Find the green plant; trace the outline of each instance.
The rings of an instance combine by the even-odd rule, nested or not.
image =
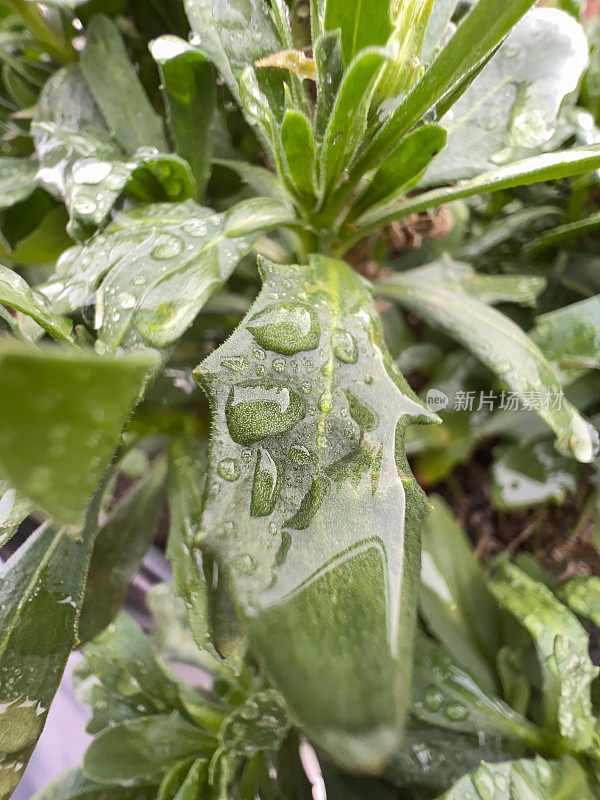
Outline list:
[[[444,791],[482,758],[456,700],[451,726],[417,713],[423,675],[436,675],[435,659],[455,659],[465,671],[478,715],[495,708],[489,761],[543,756],[536,778],[525,760],[503,767],[489,792],[503,792],[502,780],[535,788],[541,773],[569,769],[574,789],[557,782],[555,796],[584,798],[598,756],[588,693],[592,676],[576,620],[536,583],[542,626],[545,602],[574,640],[533,630],[539,661],[560,682],[570,656],[577,659],[572,720],[546,696],[532,700],[506,657],[493,676],[467,642],[462,655],[423,614],[439,644],[418,636],[418,657],[426,666],[410,696],[419,576],[419,529],[429,506],[409,467],[405,447],[425,455],[437,478],[469,454],[475,443],[515,424],[492,413],[486,427],[468,414],[444,423],[445,445],[432,425],[412,434],[408,425],[440,421],[397,368],[408,338],[396,305],[418,316],[469,351],[488,369],[485,381],[525,402],[530,395],[560,396],[561,402],[535,408],[569,470],[596,458],[598,433],[579,411],[597,400],[597,381],[589,374],[587,400],[563,398],[563,359],[580,376],[596,365],[597,296],[586,309],[586,342],[560,344],[561,326],[571,330],[568,307],[529,335],[526,317],[490,307],[500,302],[533,307],[545,281],[515,258],[512,269],[494,259],[493,247],[533,222],[542,228],[559,217],[566,179],[600,169],[598,146],[579,142],[573,100],[588,59],[584,29],[564,11],[531,8],[533,0],[479,1],[465,14],[444,0],[303,3],[188,0],[181,2],[57,2],[49,10],[27,0],[0,0],[3,147],[0,246],[6,267],[0,267],[0,471],[0,543],[6,544],[27,516],[42,524],[3,567],[0,589],[0,797],[10,796],[31,753],[71,649],[88,641],[89,691],[98,736],[80,772],[47,791],[55,797],[155,797],[196,797],[201,790],[223,796],[297,797],[308,791],[298,763],[297,728],[324,754],[328,793],[388,792],[376,779],[351,779],[341,769],[384,776],[412,790],[423,784],[403,763],[413,733],[457,749],[457,770],[424,782],[425,793]],[[168,674],[119,610],[142,556],[155,535],[166,491],[170,516],[168,554],[195,646],[192,660],[213,675],[214,697],[195,693]],[[416,215],[451,203],[426,219],[433,226],[449,214],[456,225],[437,250],[433,241],[401,260],[392,252],[403,221],[414,238]],[[505,564],[483,593],[519,617],[506,585],[517,573]],[[461,381],[473,365],[463,353],[446,353],[441,366]],[[489,224],[480,208],[461,201],[491,192]],[[526,657],[528,687],[536,686],[531,646]],[[441,252],[464,258],[483,256],[480,271]],[[274,750],[280,760],[276,780],[269,770]],[[211,406],[193,388],[192,369],[195,375]],[[568,203],[581,194],[575,178]]]

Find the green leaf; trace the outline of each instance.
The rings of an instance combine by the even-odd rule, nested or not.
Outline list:
[[[507,562],[502,562],[493,570],[490,588],[500,603],[529,631],[535,642],[543,677],[544,711],[545,723],[556,727],[561,734],[578,748],[584,750],[596,745],[595,722],[592,712],[590,693],[590,684],[599,671],[592,663],[588,651],[588,635],[572,613],[557,599],[549,588],[530,577],[516,566]]]
[[[72,341],[72,321],[51,312],[47,299],[30,287],[22,277],[0,263],[0,303],[23,313],[30,317],[41,326],[55,339],[60,342],[67,342]]]
[[[499,8],[495,0],[480,0],[463,20],[449,42],[440,52],[410,94],[395,109],[370,146],[368,159],[375,158],[377,153],[383,155],[403,135],[431,109],[449,96],[457,94],[466,88],[470,79],[520,18],[533,4],[533,0],[513,0]]]
[[[285,115],[281,130],[282,144],[286,159],[286,165],[293,183],[300,195],[316,196],[315,153],[315,145],[312,131],[309,121],[300,111],[288,110]]]
[[[132,788],[127,788],[117,784],[113,786],[96,783],[87,778],[80,768],[75,768],[61,775],[41,790],[35,793],[30,800],[155,800],[157,790],[153,787],[146,787],[136,786]]]
[[[513,510],[550,502],[561,504],[568,494],[575,492],[581,468],[579,464],[571,459],[567,459],[557,453],[548,440],[531,444],[527,449],[520,443],[495,448],[492,472],[491,500],[494,507],[503,510]]]
[[[410,473],[401,442],[408,423],[432,419],[393,367],[384,345],[377,315],[364,282],[344,263],[315,255],[308,266],[281,266],[260,262],[265,286],[246,319],[230,339],[200,365],[197,378],[211,399],[214,427],[202,529],[202,547],[215,555],[226,577],[256,652],[298,719],[338,762],[375,771],[398,742],[407,702],[416,581],[418,577],[417,529],[426,508],[423,497]],[[319,614],[319,626],[307,622]]]
[[[154,347],[164,347],[181,336],[208,299],[220,288],[261,232],[294,221],[292,209],[279,201],[256,197],[238,204],[221,215],[190,202],[180,204],[157,204],[141,207],[119,217],[104,234],[85,247],[74,248],[63,255],[51,282],[44,291],[53,298],[56,311],[69,312],[83,306],[96,290],[96,323],[102,348],[113,351],[124,342],[141,338]]]
[[[385,0],[372,0],[368,2],[361,0],[325,0],[324,27],[326,31],[341,31],[342,52],[345,64],[349,65],[358,53],[365,48],[372,46],[381,46],[385,44],[392,32],[392,26],[390,16],[390,4]]]
[[[199,648],[205,647],[209,637],[207,626],[207,589],[203,576],[202,564],[197,557],[194,546],[195,533],[200,526],[206,467],[206,451],[200,444],[189,438],[173,440],[170,449],[168,489],[170,523],[167,555],[172,566],[175,590],[185,603],[191,632]]]
[[[213,17],[213,5],[212,0],[184,0],[185,9],[190,26],[198,41],[197,47],[203,55],[214,64],[238,103],[240,99],[237,79],[234,75],[226,52]]]
[[[166,476],[166,460],[160,459],[110,511],[98,531],[90,564],[85,596],[79,622],[79,637],[82,642],[88,641],[101,631],[112,621],[124,602],[129,585],[139,567],[140,562],[155,537],[164,498],[164,484]]]
[[[563,247],[572,240],[578,239],[587,233],[595,231],[600,225],[600,213],[597,212],[587,217],[547,230],[531,241],[527,243],[523,250],[524,254],[528,256],[534,256],[552,249],[556,247]]]
[[[557,588],[556,592],[560,599],[564,602],[579,616],[590,618],[597,627],[600,623],[600,578],[593,576],[577,576],[566,581]]]
[[[583,369],[600,369],[600,349],[598,345],[598,332],[600,328],[600,294],[545,314],[539,315],[536,319],[536,325],[532,333],[532,338],[562,377],[569,380],[579,375]]]
[[[116,25],[106,17],[97,14],[90,22],[86,29],[86,45],[81,57],[81,68],[94,98],[114,136],[128,153],[134,153],[139,147],[150,146],[166,153],[167,147],[161,117],[154,111],[127,54],[123,41]]]
[[[474,771],[460,779],[452,788],[441,796],[438,800],[462,800],[469,796],[485,798],[485,800],[510,800],[517,797],[529,800],[590,800],[594,797],[583,769],[576,760],[569,756],[565,756],[559,761],[547,761],[538,755],[535,759],[512,761],[496,764],[481,763]]]
[[[377,78],[386,59],[383,51],[370,50],[359,54],[345,73],[333,107],[325,133],[320,157],[321,191],[324,197],[336,184],[353,153],[363,141],[367,127],[367,120],[372,96],[375,89]]]
[[[337,30],[322,35],[317,40],[314,46],[314,55],[317,72],[317,103],[315,115],[315,131],[318,138],[322,137],[330,117],[344,72],[344,65],[341,41],[341,31]]]
[[[97,523],[100,491],[88,510],[85,526],[77,540],[69,536],[64,528],[58,529],[45,523],[28,539],[2,567],[0,576],[0,799],[8,800],[21,777],[43,727],[49,707],[60,682],[69,655],[76,641],[76,621],[82,598],[86,574]]]
[[[197,800],[206,782],[208,774],[208,766],[206,761],[198,760],[193,763],[173,800]]]
[[[435,185],[445,182],[474,177],[499,165],[526,155],[527,151],[545,144],[553,134],[560,106],[565,96],[575,90],[587,62],[587,42],[581,26],[570,15],[557,9],[537,8],[527,13],[515,27],[470,86],[439,123],[448,130],[447,146],[427,170],[420,185]],[[542,49],[537,45],[540,41],[545,42]]]
[[[421,721],[434,726],[476,735],[481,731],[486,736],[497,736],[522,742],[533,749],[543,747],[546,738],[543,732],[515,711],[498,697],[485,691],[439,646],[422,634],[417,638],[414,698],[411,712]]]
[[[430,56],[440,47],[444,34],[456,8],[457,4],[457,0],[437,0],[433,5],[426,32],[422,50],[422,60],[426,64]]]
[[[352,207],[352,219],[374,206],[389,202],[406,193],[407,188],[411,188],[422,171],[436,154],[445,146],[446,134],[443,128],[435,125],[426,125],[416,130],[400,141],[371,179],[366,191]]]
[[[34,179],[37,167],[36,163],[33,159],[17,158],[0,158],[0,208],[7,208],[28,198],[35,189]]]
[[[443,330],[469,350],[493,371],[521,402],[528,404],[550,426],[557,436],[557,448],[565,455],[573,453],[578,460],[588,462],[595,458],[598,436],[594,428],[580,416],[575,407],[564,398],[560,382],[537,346],[523,330],[505,315],[487,306],[483,301],[463,290],[451,277],[455,263],[444,260],[437,264],[400,273],[376,286],[377,294],[394,300]],[[436,270],[440,270],[438,280],[434,278]]]
[[[360,230],[343,243],[344,251],[368,234],[398,219],[459,199],[482,193],[499,191],[503,189],[545,181],[558,179],[592,171],[600,167],[600,151],[589,148],[574,148],[568,150],[534,156],[496,169],[478,176],[470,180],[461,181],[453,186],[430,190],[411,198],[390,203],[370,210],[357,220]],[[478,2],[476,9],[482,4]]]
[[[489,592],[482,572],[476,561],[471,547],[464,533],[457,524],[451,511],[441,498],[437,496],[433,499],[433,509],[423,523],[422,539],[420,610],[428,628],[442,644],[450,656],[476,679],[480,686],[491,694],[497,691],[497,681],[492,668],[497,651],[500,646],[500,613],[497,603]]]
[[[261,751],[277,751],[281,745],[289,725],[284,701],[279,693],[270,688],[247,697],[244,703],[234,709],[225,719],[219,733],[220,745],[229,753],[250,757]]]
[[[157,362],[153,354],[132,354],[115,359],[101,357],[77,349],[41,348],[5,341],[0,348],[0,467],[17,492],[32,500],[60,522],[77,524],[88,501],[119,443],[122,429],[139,397],[148,373]],[[22,401],[26,397],[31,399],[25,407]]]
[[[183,719],[178,713],[167,715],[154,715],[118,724],[106,729],[95,738],[84,756],[83,767],[86,776],[97,782],[127,786],[150,783],[159,780],[167,769],[176,762],[188,757],[210,757],[216,746],[215,739]]]
[[[158,62],[162,79],[161,86],[168,113],[167,121],[177,153],[190,164],[196,183],[196,199],[202,199],[210,173],[210,163],[212,155],[214,134],[214,118],[216,99],[216,88],[212,69],[203,55],[192,48],[181,51],[180,40],[164,36],[152,42],[150,47],[154,58]]]

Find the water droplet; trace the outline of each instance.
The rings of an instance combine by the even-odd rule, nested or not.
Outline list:
[[[250,574],[255,570],[256,564],[253,558],[248,554],[240,554],[232,559],[231,564],[234,569],[243,574]]]
[[[466,719],[468,715],[467,709],[463,706],[457,703],[448,705],[445,709],[445,714],[447,718],[451,721],[461,721]]]
[[[190,236],[197,238],[205,236],[207,232],[207,225],[205,221],[200,219],[191,219],[182,224],[182,228],[183,232]]]
[[[283,385],[269,382],[248,382],[232,388],[227,401],[225,412],[228,428],[232,439],[239,444],[250,445],[268,436],[284,433],[292,429],[305,415],[304,401],[296,392]]]
[[[240,475],[240,468],[238,462],[234,459],[228,458],[220,461],[217,468],[217,471],[220,477],[227,481],[232,482],[237,480]]]
[[[337,329],[333,332],[332,339],[332,346],[334,354],[338,360],[344,363],[351,364],[356,363],[358,356],[358,350],[356,342],[353,336],[347,331],[341,329]]]
[[[327,390],[322,393],[318,403],[319,410],[323,413],[329,413],[332,408],[332,396],[330,391]]]
[[[130,309],[134,307],[136,301],[134,295],[128,292],[122,292],[118,298],[118,302],[123,309]]]
[[[292,462],[298,465],[304,465],[311,462],[312,458],[310,451],[305,447],[301,445],[293,445],[289,451],[289,457]]]
[[[99,183],[103,180],[108,177],[112,169],[111,163],[94,159],[82,159],[74,165],[72,173],[73,181],[77,184],[95,185]]]
[[[432,712],[438,711],[441,707],[443,703],[443,695],[434,687],[430,687],[426,692],[424,698],[424,703],[428,710]]]
[[[284,372],[286,368],[286,363],[284,359],[277,358],[273,360],[272,365],[273,369],[277,372]]]
[[[151,253],[152,257],[158,260],[166,260],[174,257],[180,254],[183,249],[183,241],[178,237],[171,234],[165,233],[157,236],[155,246]]]
[[[496,789],[493,778],[486,766],[482,764],[474,773],[472,777],[472,782],[476,789],[482,800],[493,800],[496,794]]]
[[[286,355],[292,355],[302,351],[314,350],[319,345],[320,327],[314,311],[307,305],[300,303],[280,303],[266,308],[252,317],[247,326],[258,343],[263,347],[269,350]]]
[[[250,512],[251,516],[256,517],[266,516],[272,513],[280,490],[279,473],[276,465],[267,449],[259,448],[256,463],[251,497]]]

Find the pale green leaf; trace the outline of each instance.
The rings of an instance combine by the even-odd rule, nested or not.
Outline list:
[[[51,311],[49,302],[44,296],[32,289],[22,277],[15,272],[0,264],[0,303],[13,309],[21,312],[32,318],[36,323],[40,325],[56,340],[60,342],[67,342],[72,341],[72,324],[70,320]]]
[[[198,368],[198,378],[211,399],[215,425],[202,526],[202,547],[215,555],[229,583],[254,648],[294,713],[320,745],[341,763],[375,770],[398,741],[408,698],[408,670],[418,564],[416,541],[418,523],[425,510],[422,495],[410,473],[402,447],[404,430],[411,421],[432,419],[391,364],[382,339],[378,318],[364,282],[344,263],[314,255],[309,266],[279,266],[262,261],[264,288],[242,327]],[[319,626],[305,624],[318,613]]]
[[[26,199],[31,195],[35,188],[34,180],[37,167],[35,160],[23,158],[6,158],[0,158],[0,208],[7,208]]]
[[[556,591],[559,597],[580,617],[588,617],[595,625],[600,626],[600,578],[595,576],[577,576],[567,580],[558,587]]]

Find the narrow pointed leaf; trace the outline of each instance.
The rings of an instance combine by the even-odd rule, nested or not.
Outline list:
[[[487,365],[516,396],[527,403],[529,397],[539,398],[539,402],[530,405],[557,435],[557,448],[564,454],[573,453],[578,460],[588,462],[593,460],[597,451],[598,435],[592,426],[581,417],[574,406],[563,397],[562,387],[552,368],[532,339],[512,320],[462,289],[452,279],[452,275],[441,275],[436,281],[431,265],[402,273],[376,285],[378,294],[394,300],[418,314],[459,342]],[[452,272],[453,265],[449,262],[441,262],[447,266],[442,272]]]
[[[544,154],[525,159],[480,175],[470,180],[461,181],[453,186],[433,189],[405,200],[381,206],[366,213],[356,222],[361,230],[346,243],[346,248],[355,241],[395,220],[459,199],[488,192],[493,192],[517,186],[558,179],[592,171],[600,167],[600,151],[592,148],[575,148],[571,150]]]
[[[315,119],[315,127],[316,135],[321,138],[328,122],[343,75],[344,69],[341,40],[341,32],[337,30],[323,34],[318,38],[314,46],[314,55],[317,72],[317,103]]]
[[[162,79],[161,86],[168,112],[168,124],[177,153],[190,164],[196,183],[196,199],[202,199],[210,173],[210,163],[213,149],[216,90],[213,72],[209,63],[199,51],[191,48],[173,56],[169,55],[168,37],[162,37],[151,44],[151,51],[159,66]]]
[[[161,117],[155,112],[130,61],[118,28],[109,18],[97,14],[86,27],[86,45],[81,57],[81,67],[92,94],[112,133],[128,153],[134,153],[139,147],[152,146],[165,153],[167,149]]]
[[[41,348],[6,342],[0,347],[0,468],[17,491],[33,501],[60,522],[77,524],[87,503],[119,443],[123,427],[139,398],[146,378],[157,360],[153,354],[133,354],[116,359],[104,358],[77,349]],[[25,406],[22,398],[31,398]]]
[[[97,534],[90,564],[89,573],[79,624],[79,637],[82,642],[89,641],[109,624],[123,605],[129,585],[155,536],[164,498],[164,484],[166,476],[166,464],[164,460],[160,460],[110,511]]]
[[[7,306],[30,317],[41,326],[55,339],[60,342],[67,342],[72,340],[72,324],[70,320],[57,314],[52,313],[49,303],[46,298],[31,288],[23,278],[15,272],[0,264],[0,304]]]
[[[409,471],[401,442],[407,424],[432,418],[391,365],[367,288],[346,264],[315,255],[307,267],[261,264],[265,285],[249,316],[232,337],[198,368],[198,378],[210,397],[215,425],[202,527],[202,547],[215,555],[227,578],[255,651],[294,712],[318,742],[339,762],[369,770],[377,769],[399,739],[408,696],[414,605],[414,582],[418,577],[417,530],[426,505]],[[306,623],[318,612],[319,626]]]
[[[588,46],[582,27],[568,14],[557,9],[537,8],[528,12],[512,31],[470,86],[439,123],[449,131],[446,147],[427,170],[421,185],[434,185],[449,181],[474,177],[479,174],[494,169],[495,165],[514,161],[546,143],[553,134],[560,106],[565,96],[575,90],[588,59]],[[541,49],[536,45],[542,39],[545,45]]]
[[[8,800],[21,777],[43,727],[49,707],[60,682],[69,655],[76,642],[76,622],[82,598],[86,574],[97,523],[99,492],[88,510],[85,526],[78,540],[69,536],[64,528],[58,529],[48,524],[41,526],[0,570],[0,799]]]
[[[282,124],[281,135],[283,149],[285,153],[287,165],[292,181],[300,194],[311,195],[316,195],[316,177],[314,173],[315,153],[315,146],[311,127],[306,117],[301,112],[289,110],[287,111]]]
[[[543,677],[544,709],[546,725],[554,725],[564,737],[570,740],[580,749],[587,749],[597,746],[595,723],[591,707],[590,684],[598,673],[589,656],[587,634],[574,615],[557,599],[549,588],[530,577],[515,565],[503,561],[493,572],[490,588],[499,601],[529,632],[535,641]]]

